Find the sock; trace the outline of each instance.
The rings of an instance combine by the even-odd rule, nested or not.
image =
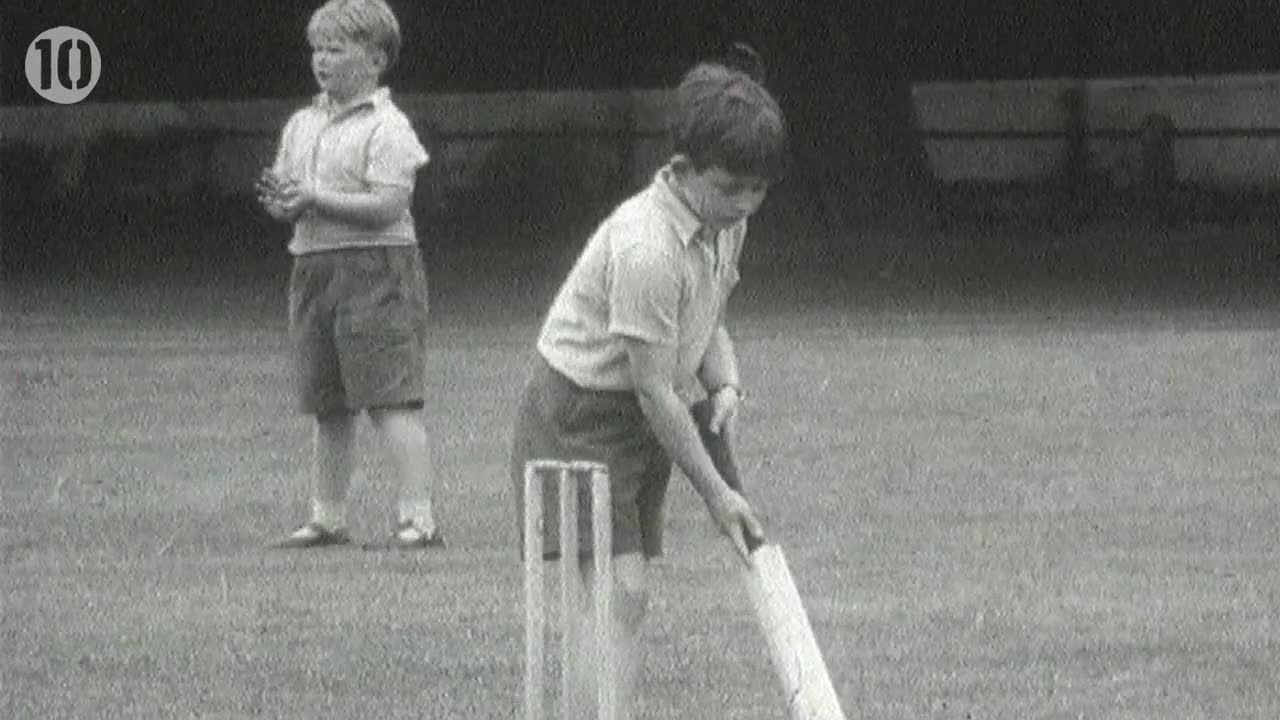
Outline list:
[[[411,523],[414,527],[423,532],[429,534],[433,533],[436,529],[430,500],[422,500],[412,501],[402,500],[399,504],[399,518],[401,523]]]
[[[312,498],[312,521],[330,531],[340,530],[346,528],[346,503],[339,501],[331,501]]]

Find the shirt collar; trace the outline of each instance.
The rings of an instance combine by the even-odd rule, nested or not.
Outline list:
[[[675,187],[672,169],[668,164],[657,171],[652,186],[654,199],[673,221],[677,235],[686,247],[698,238],[705,225],[688,206]]]
[[[364,107],[375,108],[390,100],[390,90],[386,87],[380,87],[368,94],[353,100],[343,105],[336,105],[332,102],[327,93],[318,93],[313,99],[313,106],[329,114],[334,120]]]

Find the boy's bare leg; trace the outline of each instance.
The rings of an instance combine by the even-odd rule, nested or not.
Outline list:
[[[356,433],[356,416],[341,413],[317,417],[313,445],[313,496],[312,520],[330,530],[344,529],[346,522],[345,505],[355,465],[354,449]]]
[[[402,524],[409,523],[427,540],[438,536],[432,505],[432,496],[434,484],[429,436],[420,409],[405,407],[376,409],[369,412],[372,424],[385,443],[388,449],[399,490],[399,518]]]
[[[611,680],[614,684],[618,710],[618,720],[632,720],[636,714],[636,692],[642,666],[641,647],[641,628],[648,605],[647,562],[639,552],[614,557],[613,621],[608,633],[609,648],[613,654],[618,675]],[[578,607],[568,609],[564,620],[566,639],[576,650],[573,654],[573,665],[564,671],[571,673],[571,696],[565,699],[570,711],[569,717],[587,720],[596,716],[596,670],[604,665],[595,642],[593,606],[594,592],[608,590],[596,587],[592,559],[586,556],[580,566],[583,579],[584,594]]]

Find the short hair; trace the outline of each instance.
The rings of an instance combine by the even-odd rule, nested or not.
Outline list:
[[[398,58],[402,42],[399,23],[394,13],[384,0],[330,0],[313,12],[307,27],[308,38],[313,39],[319,36],[334,33],[358,43],[378,48],[386,55],[386,68],[393,66]]]
[[[719,62],[701,62],[687,72],[675,91],[675,105],[670,127],[675,153],[687,156],[698,170],[716,165],[732,173],[757,176],[772,181],[780,180],[790,167],[789,133],[783,113],[777,101],[756,77],[763,77],[763,64],[741,69]]]
[[[764,85],[767,81],[767,71],[762,57],[750,44],[740,41],[732,43],[725,55],[724,64],[729,67],[745,73],[759,84]]]

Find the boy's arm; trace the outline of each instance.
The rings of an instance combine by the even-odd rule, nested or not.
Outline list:
[[[703,408],[702,430],[710,436],[703,438],[713,440],[720,436],[727,435],[737,416],[738,408],[743,396],[735,350],[726,328],[721,324],[716,328],[698,371],[698,378],[707,392],[707,399],[700,404]],[[726,442],[728,438],[724,437],[719,439]],[[735,488],[741,492],[741,486]]]
[[[736,354],[727,329],[721,324],[716,330],[698,372],[698,377],[707,392],[707,398],[693,405],[692,412],[704,445],[725,482],[735,491],[745,494],[745,486],[734,457],[734,426],[742,396]]]
[[[353,225],[359,225],[375,229],[388,226],[401,218],[410,207],[417,173],[428,162],[429,157],[406,118],[399,116],[379,125],[368,141],[365,173],[363,178],[366,190],[354,192],[341,192],[318,188],[314,184],[298,186],[292,199],[293,204]]]
[[[281,201],[281,191],[288,185],[286,169],[288,162],[288,154],[292,141],[292,137],[300,115],[296,113],[285,123],[273,162],[269,167],[263,169],[256,181],[254,186],[259,203],[271,218],[277,221],[291,223],[295,221],[300,211],[292,213],[285,208]]]
[[[341,192],[318,189],[314,187],[299,186],[285,191],[281,203],[286,213],[298,214],[308,209],[347,223],[374,228],[386,227],[401,217],[410,205],[412,189],[396,185],[372,185],[366,192]]]
[[[702,441],[693,418],[677,394],[671,380],[676,363],[676,352],[673,346],[627,337],[626,344],[633,385],[642,410],[659,441],[705,502],[714,520],[744,559],[749,556],[745,533],[757,538],[763,535],[763,530],[742,495],[730,487],[718,471]]]
[[[734,346],[730,336],[724,325],[720,324],[715,330],[698,372],[698,379],[709,393],[727,387],[731,387],[740,392],[741,388],[739,370]]]
[[[254,185],[259,203],[271,218],[277,221],[293,223],[300,211],[290,213],[281,202],[281,191],[284,185],[275,170],[267,167]]]
[[[736,393],[735,402],[741,399],[742,390],[739,371],[735,349],[726,325],[727,307],[722,307],[717,321],[716,328],[698,370],[698,379],[709,394],[714,394],[718,391],[730,386]],[[730,237],[730,271],[736,284],[739,260],[746,231],[746,220],[732,230]]]
[[[279,222],[286,222],[290,223],[297,219],[295,215],[291,215],[276,201],[272,199],[262,199],[261,202],[269,217]]]

